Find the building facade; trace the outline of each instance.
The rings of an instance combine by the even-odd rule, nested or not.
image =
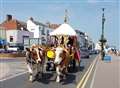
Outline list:
[[[86,33],[82,32],[79,30],[75,30],[77,34],[77,36],[79,43],[80,48],[84,48],[83,47],[90,49],[93,49],[94,48],[94,44],[92,40]]]
[[[84,47],[85,45],[85,37],[84,33],[79,30],[74,30],[76,31],[79,44],[80,47]]]
[[[49,41],[49,33],[54,30],[52,29],[46,24],[41,23],[37,21],[36,21],[31,17],[27,22],[27,29],[31,32],[33,32],[34,36],[34,38],[39,38],[40,41],[38,42],[41,44],[47,44]]]
[[[6,20],[0,24],[0,28],[1,27],[5,29],[1,29],[5,31],[5,39],[7,43],[8,46],[12,47],[16,47],[23,48],[24,45],[23,44],[24,37],[33,37],[33,33],[28,31],[26,27],[27,27],[26,23],[12,18],[12,15],[7,15]]]
[[[4,47],[6,44],[6,31],[4,27],[0,27],[0,48],[4,48]]]

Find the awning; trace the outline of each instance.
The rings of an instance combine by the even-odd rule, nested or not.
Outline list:
[[[66,23],[63,24],[52,32],[50,32],[50,35],[64,35],[73,36],[77,36],[76,32],[75,31],[71,26]]]

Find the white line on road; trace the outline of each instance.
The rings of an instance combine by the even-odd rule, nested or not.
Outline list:
[[[86,79],[81,87],[81,88],[85,88],[87,82],[95,66],[98,60],[99,59],[96,59],[93,64],[90,70],[89,71],[88,76],[87,74]]]
[[[5,78],[0,80],[0,82],[11,79],[16,77],[27,73],[29,71],[24,71],[26,72],[22,72],[12,76]]]
[[[95,59],[90,65],[88,69],[84,75],[79,83],[78,82],[77,88],[84,88],[85,85],[90,75],[92,70],[93,70],[93,66],[94,67],[98,57],[98,55]]]
[[[90,86],[90,88],[93,88],[93,86],[96,74],[98,66],[97,63],[98,65],[98,61],[97,61],[95,69],[93,75],[92,80]]]

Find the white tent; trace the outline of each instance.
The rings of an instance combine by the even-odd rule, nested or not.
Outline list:
[[[63,24],[52,32],[50,32],[50,35],[62,35],[75,36],[77,35],[75,31],[72,27],[69,27],[71,26],[66,23]]]

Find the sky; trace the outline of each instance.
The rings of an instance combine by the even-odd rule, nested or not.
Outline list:
[[[10,14],[13,15],[13,18],[26,22],[31,16],[32,18],[33,16],[34,20],[44,23],[50,22],[51,23],[61,24],[64,23],[64,19],[65,9],[69,10],[68,11],[68,23],[75,29],[77,29],[87,33],[93,40],[94,42],[98,42],[101,36],[102,24],[102,9],[100,8],[105,8],[105,19],[106,17],[105,26],[105,38],[106,38],[109,45],[114,46],[115,46],[120,49],[120,32],[119,25],[120,17],[119,19],[120,11],[120,1],[118,0],[0,0],[0,23],[4,21],[6,18],[6,14]]]

